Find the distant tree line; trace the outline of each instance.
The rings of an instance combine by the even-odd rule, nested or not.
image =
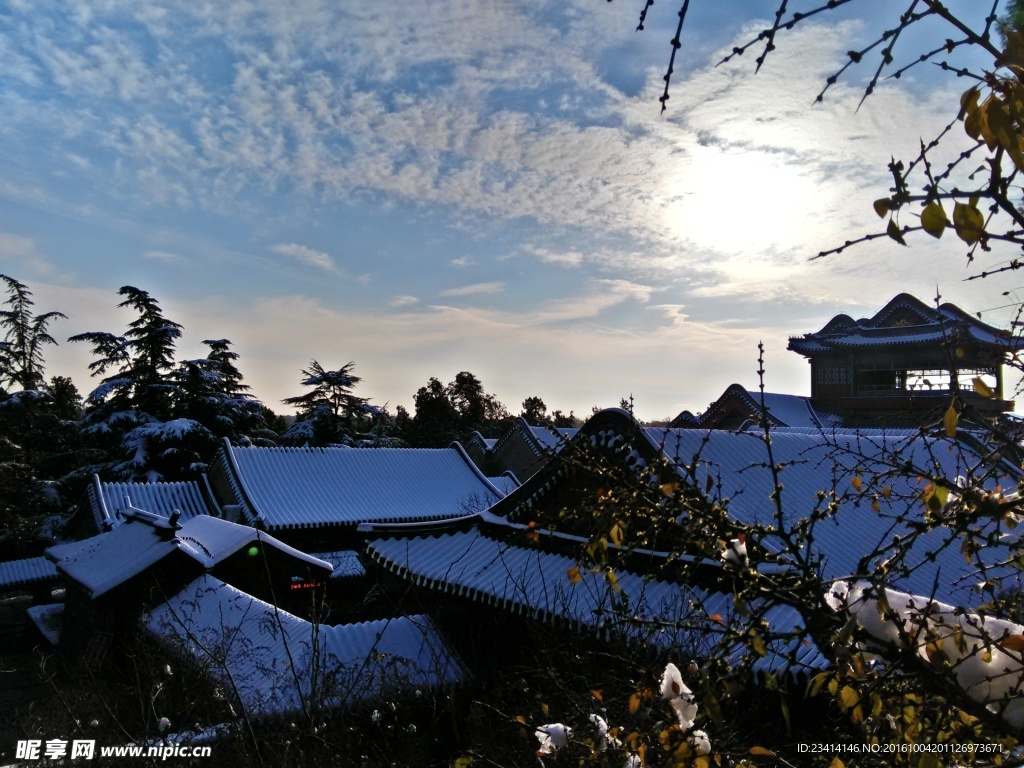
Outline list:
[[[38,549],[37,533],[79,500],[92,474],[116,481],[181,481],[203,474],[224,438],[237,445],[393,447],[443,447],[477,432],[489,439],[502,435],[515,415],[469,371],[460,372],[448,385],[433,377],[415,393],[413,413],[400,405],[393,411],[353,392],[361,382],[351,361],[332,371],[315,359],[302,372],[303,394],[282,401],[296,410],[295,420],[279,415],[251,393],[238,366],[239,356],[228,339],[206,339],[207,356],[183,361],[175,355],[183,326],[167,317],[155,297],[133,285],[120,288],[120,306],[135,315],[122,332],[92,331],[71,336],[69,342],[90,344],[93,358],[89,368],[98,382],[84,398],[70,377],[45,375],[45,348],[58,343],[50,331],[52,324],[67,317],[59,311],[36,313],[32,291],[16,279],[0,274],[5,297],[0,312],[0,560]],[[550,411],[539,396],[524,399],[520,415],[534,426],[571,427],[581,424],[572,412]]]

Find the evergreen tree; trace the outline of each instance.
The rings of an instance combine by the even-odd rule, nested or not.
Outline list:
[[[175,415],[179,418],[188,418],[197,422],[219,438],[227,438],[235,444],[271,444],[276,436],[266,423],[272,416],[260,401],[248,394],[249,389],[235,363],[240,356],[230,348],[231,342],[225,339],[203,341],[211,349],[206,358],[181,362],[173,375]]]
[[[174,375],[174,348],[182,333],[181,325],[164,317],[161,307],[147,292],[131,286],[123,286],[118,294],[127,298],[117,306],[134,309],[137,315],[123,336],[102,332],[82,333],[69,340],[91,342],[96,359],[89,365],[95,377],[109,373],[87,398],[85,415],[81,423],[83,430],[97,448],[106,453],[106,460],[91,470],[107,469],[115,478],[130,480],[180,480],[206,468],[205,460],[216,448],[216,435],[193,418],[177,417],[176,408],[182,401],[179,379]]]
[[[547,407],[543,400],[537,396],[526,397],[522,404],[522,409],[520,416],[532,425],[541,426],[550,424],[550,420],[547,415]]]
[[[62,312],[53,311],[37,315],[31,313],[34,306],[32,294],[24,284],[6,275],[0,274],[0,279],[7,287],[8,299],[3,303],[11,309],[0,310],[0,327],[4,332],[4,338],[0,345],[0,387],[5,382],[25,390],[39,389],[45,381],[42,349],[45,345],[57,343],[47,330],[49,323],[56,318],[67,318]]]
[[[283,403],[298,407],[299,418],[295,425],[282,436],[288,442],[321,446],[339,443],[350,443],[354,432],[358,432],[367,400],[352,393],[352,389],[362,380],[353,374],[354,362],[350,362],[336,370],[326,370],[315,358],[308,369],[303,370],[302,385],[312,389],[302,395],[284,399]]]

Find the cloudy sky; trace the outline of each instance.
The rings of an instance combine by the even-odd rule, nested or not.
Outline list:
[[[678,6],[660,1],[650,11],[646,32],[635,32],[640,0],[377,0],[371,3],[321,0],[4,0],[0,13],[0,270],[30,285],[40,311],[58,309],[70,317],[52,327],[62,346],[48,351],[48,373],[71,374],[86,393],[88,350],[63,341],[81,331],[123,331],[130,317],[116,308],[118,286],[130,284],[149,291],[186,330],[179,356],[201,356],[203,338],[232,339],[247,381],[270,406],[299,391],[300,370],[313,358],[329,369],[354,360],[362,394],[377,403],[406,404],[431,375],[446,381],[470,369],[515,412],[529,394],[578,415],[631,394],[645,419],[702,409],[734,381],[755,388],[758,339],[766,344],[768,389],[806,395],[810,380],[804,360],[785,349],[787,336],[818,329],[838,311],[868,316],[902,290],[929,300],[936,292],[999,325],[1009,320],[1002,291],[1019,288],[1015,280],[966,282],[965,248],[952,237],[902,247],[881,240],[824,260],[808,261],[818,251],[880,227],[870,202],[886,193],[889,156],[911,158],[922,136],[929,139],[953,116],[964,84],[924,69],[884,83],[858,111],[864,74],[856,72],[813,106],[824,79],[900,11],[901,2],[863,0],[787,34],[755,78],[752,54],[716,68],[723,51],[752,37],[774,10],[774,2],[694,0],[666,114],[658,103]],[[941,43],[947,31],[920,29],[906,43],[916,55],[934,34]],[[985,263],[1008,259],[997,250]]]

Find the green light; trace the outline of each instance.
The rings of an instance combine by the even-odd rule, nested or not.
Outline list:
[[[257,556],[259,553],[259,549],[255,544],[248,549],[248,554],[251,556]]]

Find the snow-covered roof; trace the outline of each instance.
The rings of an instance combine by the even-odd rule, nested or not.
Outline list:
[[[720,419],[724,413],[735,408],[737,403],[750,414],[750,424],[744,426],[755,426],[762,412],[761,395],[756,392],[752,393],[739,384],[732,384],[699,416],[695,416],[688,411],[682,411],[671,423],[671,427],[716,428],[721,424]],[[807,397],[785,394],[765,392],[764,397],[764,408],[772,425],[794,427],[821,428],[824,424]]]
[[[357,551],[351,550],[339,550],[339,551],[311,553],[318,559],[329,563],[334,567],[330,577],[332,580],[366,576],[366,572],[363,566]]]
[[[490,448],[490,452],[497,452],[506,444],[518,437],[538,456],[543,456],[560,450],[579,431],[574,428],[561,428],[555,429],[530,425],[523,417],[516,417],[501,437],[494,441]]]
[[[447,449],[386,449],[237,447],[224,442],[213,471],[225,474],[236,501],[251,522],[271,530],[349,525],[354,526],[367,521],[406,521],[443,519],[464,514],[469,509],[487,508],[505,494],[494,487],[457,444]]]
[[[166,518],[177,512],[183,522],[198,515],[209,515],[211,511],[208,501],[210,497],[205,485],[205,478],[201,483],[196,481],[143,483],[103,482],[95,474],[86,494],[98,531],[109,530],[122,522],[121,512],[132,508],[141,509]]]
[[[783,507],[792,522],[810,516],[823,505],[818,492],[828,493],[834,488],[841,499],[838,514],[814,529],[814,549],[825,556],[825,577],[836,578],[857,572],[859,560],[872,551],[892,544],[893,536],[910,533],[909,524],[920,518],[924,510],[918,473],[892,469],[911,465],[927,476],[933,472],[950,479],[971,475],[984,461],[963,442],[921,437],[919,431],[853,430],[825,432],[805,429],[776,429],[771,432],[772,459],[779,468]],[[708,476],[714,477],[716,498],[725,499],[730,516],[742,524],[769,524],[776,513],[771,500],[774,483],[762,434],[721,431],[646,429],[648,441],[679,468],[681,476],[688,476],[688,466],[697,460],[695,483],[702,489]],[[977,580],[958,547],[940,546],[947,534],[936,530],[921,535],[908,565],[918,566],[896,583],[903,589],[920,594],[930,594],[940,573],[942,586],[936,597],[947,600],[967,600],[968,587]],[[852,485],[854,476],[862,477],[866,493],[860,494]],[[1006,476],[1015,474],[1011,466],[1004,465]],[[773,549],[773,541],[761,541],[762,546]],[[882,486],[889,488],[888,496],[881,494]],[[934,560],[926,555],[936,549]]]
[[[64,603],[54,603],[42,605],[34,605],[25,610],[29,618],[48,642],[53,646],[58,646],[63,621],[64,609]]]
[[[183,524],[176,534],[177,539],[190,547],[190,551],[199,551],[203,554],[202,564],[207,568],[211,568],[242,549],[257,543],[271,547],[317,569],[329,569],[330,563],[296,549],[265,533],[251,527],[204,515],[193,518]]]
[[[310,706],[345,707],[412,688],[429,688],[461,682],[465,674],[461,663],[451,654],[427,617],[415,616],[338,626],[315,625],[240,591],[208,575],[202,575],[144,618],[145,628],[169,648],[194,660],[226,695],[242,705],[249,716],[269,716],[311,711]]]
[[[969,435],[960,435],[958,440],[921,436],[920,430],[817,430],[806,428],[771,428],[771,462],[762,431],[736,432],[721,430],[643,428],[628,412],[611,408],[592,417],[584,427],[581,438],[616,455],[636,472],[662,458],[673,464],[684,482],[693,482],[701,492],[710,487],[712,500],[724,504],[732,518],[744,525],[773,524],[776,511],[771,501],[775,480],[771,468],[778,467],[784,513],[792,524],[822,512],[836,493],[838,510],[815,527],[810,554],[822,556],[824,577],[832,579],[859,573],[860,560],[871,552],[893,546],[893,536],[905,537],[926,512],[921,494],[926,482],[918,477],[940,476],[952,482],[958,477],[1001,475],[988,481],[988,487],[1016,488],[1021,470],[971,446],[978,442]],[[973,587],[982,578],[966,562],[958,547],[948,546],[948,529],[934,528],[918,535],[908,561],[909,573],[892,571],[893,587],[917,594],[931,594],[939,576],[936,599],[969,605],[983,601]],[[564,467],[548,466],[491,509],[513,521],[544,520],[534,510],[544,497],[565,482],[572,482]],[[986,578],[1005,578],[1004,588],[1016,588],[1021,578],[1018,570],[1003,565],[987,569]],[[1007,562],[1007,549],[1000,544],[978,554],[989,565]],[[997,520],[986,522],[996,542],[1003,533],[1014,536]],[[770,551],[781,550],[783,545],[769,538],[758,543]],[[862,491],[855,487],[854,478],[859,477]]]
[[[330,564],[299,551],[256,529],[205,515],[195,517],[182,524],[172,524],[161,517],[135,511],[125,511],[123,523],[111,530],[81,541],[56,545],[47,549],[46,556],[69,578],[84,587],[94,599],[135,577],[174,553],[180,553],[195,562],[198,568],[210,569],[238,551],[258,541],[265,547],[271,547],[325,573],[332,571]]]
[[[53,545],[45,553],[68,578],[84,587],[94,600],[145,571],[173,553],[179,551],[179,544],[170,530],[169,535],[162,535],[151,525],[133,521],[82,541]],[[201,553],[195,552],[196,560],[202,557]]]
[[[0,590],[12,589],[30,585],[56,581],[58,577],[57,571],[53,564],[44,557],[35,557],[10,561],[0,562]]]
[[[512,471],[507,470],[501,475],[488,477],[489,482],[501,492],[503,496],[506,496],[522,484]]]
[[[855,320],[843,313],[834,317],[819,331],[789,338],[789,349],[809,357],[821,351],[865,347],[928,345],[939,345],[950,339],[993,348],[1000,351],[1019,349],[1021,342],[1006,331],[987,324],[952,304],[947,303],[937,307],[928,305],[906,293],[897,295],[871,318]]]
[[[597,633],[609,639],[650,644],[662,647],[696,648],[704,632],[722,621],[730,621],[734,612],[731,596],[623,570],[616,570],[619,591],[612,588],[604,573],[596,573],[573,557],[515,542],[515,532],[525,538],[525,526],[516,526],[483,512],[479,517],[483,523],[469,527],[437,526],[416,536],[416,526],[408,527],[402,536],[390,537],[385,529],[381,538],[367,542],[367,555],[380,566],[420,586],[460,596],[547,623]],[[825,660],[813,645],[779,643],[769,648],[769,656],[754,666],[758,672],[782,667],[795,672],[823,666]],[[781,606],[768,613],[768,620],[783,633],[803,625],[797,611]]]

